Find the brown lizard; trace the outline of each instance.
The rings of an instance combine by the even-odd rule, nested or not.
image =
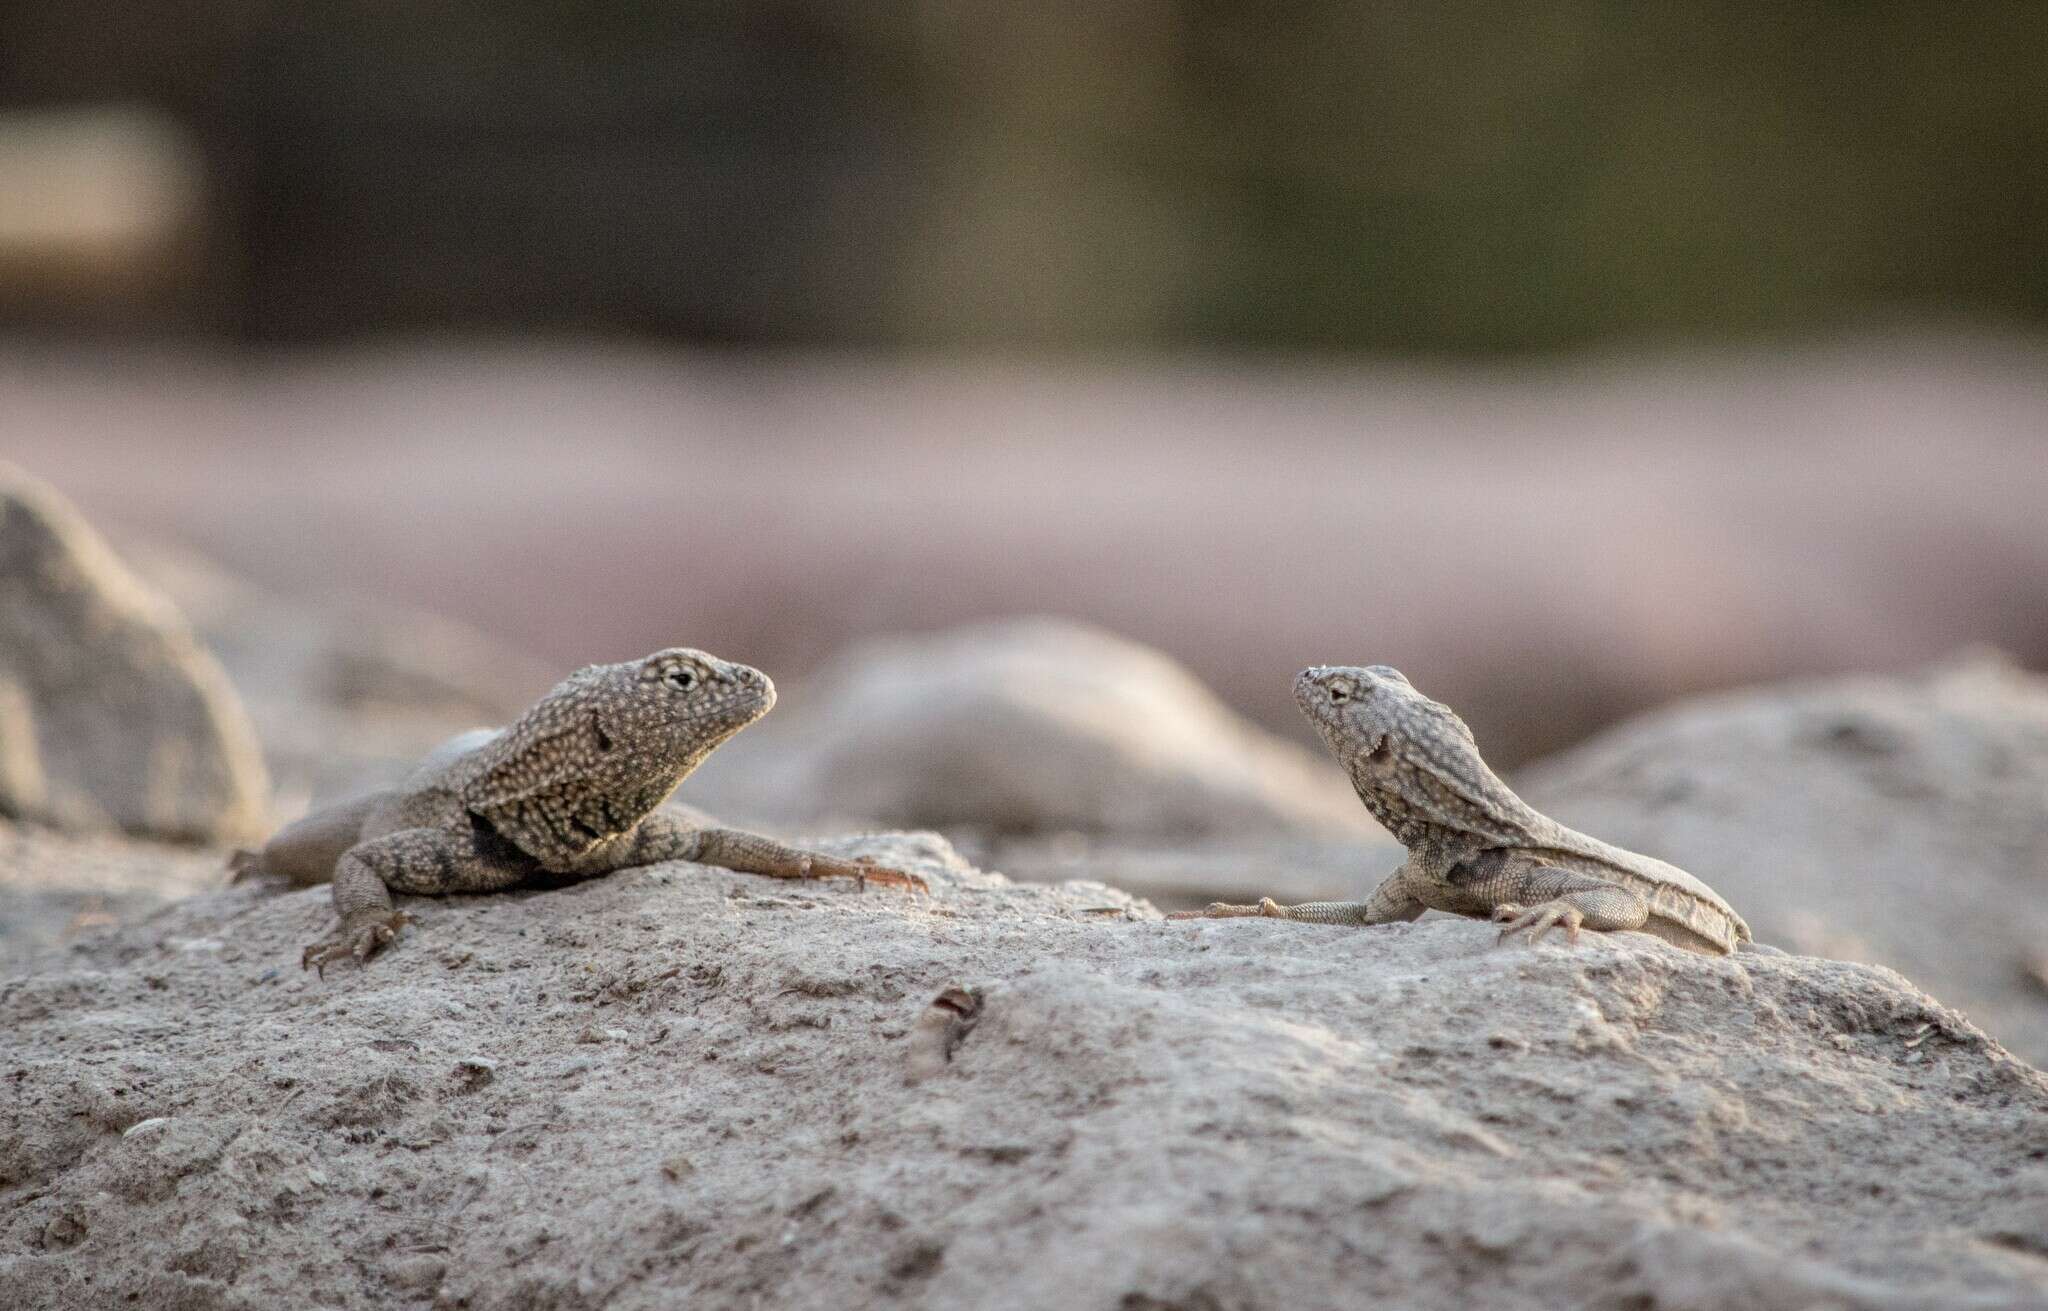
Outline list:
[[[1387,666],[1310,668],[1295,679],[1297,702],[1349,776],[1366,807],[1409,851],[1406,861],[1363,902],[1319,902],[1284,907],[1267,897],[1254,907],[1221,903],[1168,918],[1263,916],[1322,923],[1365,925],[1414,920],[1430,909],[1503,921],[1502,942],[1518,932],[1532,942],[1560,924],[1575,941],[1580,929],[1641,930],[1693,951],[1724,955],[1752,937],[1748,926],[1720,896],[1696,877],[1663,862],[1598,841],[1550,820],[1519,798],[1484,764],[1470,730],[1452,710],[1418,692],[1400,672]]]
[[[849,878],[923,891],[924,881],[904,871],[802,850],[750,832],[692,826],[657,808],[716,747],[771,710],[777,694],[768,676],[693,649],[673,647],[632,662],[586,667],[569,676],[503,732],[462,735],[434,751],[400,785],[310,814],[276,834],[259,852],[237,852],[234,877],[271,874],[303,886],[330,880],[341,926],[330,939],[306,947],[301,965],[318,966],[350,956],[363,963],[410,920],[393,906],[392,893],[435,895],[481,893],[562,877],[577,879],[667,860],[691,861],[780,878]]]

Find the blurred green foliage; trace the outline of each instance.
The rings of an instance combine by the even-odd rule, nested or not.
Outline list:
[[[1453,352],[1546,349],[1621,338],[1709,339],[1814,330],[1900,316],[2035,325],[2048,321],[2048,3],[1905,4],[1814,0],[1668,6],[1558,0],[1530,4],[1148,3],[1126,0],[1059,6],[865,2],[672,5],[641,0],[287,4],[271,0],[70,0],[0,9],[0,105],[136,99],[165,107],[197,132],[213,170],[214,233],[183,309],[190,321],[264,339],[426,326],[600,327],[700,339],[1097,348],[1160,345]]]

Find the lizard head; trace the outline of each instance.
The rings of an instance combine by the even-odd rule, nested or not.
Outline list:
[[[693,649],[671,647],[635,661],[585,667],[567,678],[504,732],[478,750],[473,774],[462,786],[463,803],[542,863],[565,860],[630,829],[662,802],[716,747],[768,712],[775,702],[775,687],[764,673]]]
[[[1447,832],[1482,836],[1497,843],[1535,822],[1536,816],[1486,767],[1470,730],[1453,710],[1417,691],[1398,670],[1380,665],[1365,667],[1321,666],[1303,671],[1294,682],[1298,704],[1348,774],[1363,803],[1404,845]]]
[[[1436,705],[1418,694],[1403,674],[1389,666],[1377,665],[1368,667],[1318,666],[1304,670],[1295,681],[1294,689],[1299,706],[1340,761],[1357,754],[1384,753],[1389,747],[1389,738],[1401,732],[1419,705]]]
[[[1362,793],[1367,786],[1366,776],[1377,773],[1371,767],[1424,755],[1439,760],[1446,751],[1478,758],[1470,730],[1450,708],[1419,693],[1399,670],[1381,664],[1367,667],[1321,666],[1305,669],[1294,682],[1297,702],[1335,757],[1347,768]]]
[[[625,665],[596,667],[603,677],[618,688],[614,733],[627,739],[626,745],[658,756],[697,759],[773,709],[777,690],[765,672],[690,648],[667,648]]]

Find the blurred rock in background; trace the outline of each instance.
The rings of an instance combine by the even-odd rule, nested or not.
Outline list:
[[[1482,370],[1376,364],[995,362],[728,356],[591,346],[416,346],[279,357],[120,349],[0,354],[0,401],[10,450],[109,527],[193,547],[272,593],[446,615],[561,669],[686,643],[749,661],[792,686],[854,640],[1015,614],[1063,614],[1160,649],[1269,731],[1310,742],[1289,690],[1294,672],[1314,662],[1393,663],[1461,711],[1501,768],[1568,745],[1623,716],[1692,692],[1849,668],[1906,673],[1973,639],[2048,663],[2048,352],[2031,343],[1955,335],[1897,335],[1794,350],[1626,357]]]
[[[897,827],[960,829],[1004,836],[1080,833],[1193,841],[1293,834],[1362,838],[1374,830],[1345,779],[1311,751],[1252,727],[1169,657],[1097,629],[1053,619],[1026,618],[874,641],[842,653],[775,716],[720,750],[716,783],[693,792],[815,823],[823,817],[849,817]]]
[[[76,512],[50,489],[10,466],[0,464],[0,814],[78,831],[106,831],[217,844],[257,841],[270,821],[268,783],[257,738],[228,680],[170,602],[138,581]]]
[[[2028,1061],[2048,1063],[2048,988],[2038,974],[2048,933],[2048,679],[2025,673],[1994,653],[1973,650],[1911,678],[1842,677],[1701,697],[1632,720],[1516,777],[1528,800],[1564,823],[1679,864],[1708,882],[1743,912],[1759,939],[1797,952],[1889,965],[1948,999]]]
[[[263,588],[187,550],[140,538],[122,543],[140,573],[175,601],[227,671],[260,735],[276,790],[280,820],[397,780],[443,739],[468,729],[506,725],[566,673],[447,619],[337,595],[299,596]]]

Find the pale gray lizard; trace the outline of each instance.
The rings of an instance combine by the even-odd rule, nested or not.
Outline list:
[[[692,826],[657,808],[716,747],[772,709],[776,689],[762,672],[691,649],[673,648],[631,662],[587,667],[572,674],[502,733],[462,735],[436,750],[400,785],[316,812],[279,832],[258,852],[236,853],[235,877],[269,873],[306,886],[331,879],[341,927],[329,940],[306,947],[301,965],[316,966],[351,956],[360,962],[391,940],[410,917],[394,908],[391,894],[481,893],[564,878],[577,879],[667,860],[691,861],[780,878],[849,878],[923,891],[923,880],[899,870],[802,850],[750,832]]]
[[[1724,955],[1751,938],[1749,927],[1723,899],[1699,879],[1669,864],[1598,841],[1552,821],[1521,800],[1484,764],[1468,726],[1449,708],[1420,694],[1400,672],[1387,666],[1309,668],[1295,679],[1295,696],[1372,815],[1408,849],[1407,860],[1364,901],[1308,903],[1287,907],[1265,897],[1256,907],[1218,903],[1169,918],[1265,916],[1312,922],[1363,925],[1414,920],[1430,909],[1504,921],[1501,940],[1519,932],[1532,941],[1561,924],[1575,941],[1582,926],[1600,930],[1640,930],[1694,951]]]

